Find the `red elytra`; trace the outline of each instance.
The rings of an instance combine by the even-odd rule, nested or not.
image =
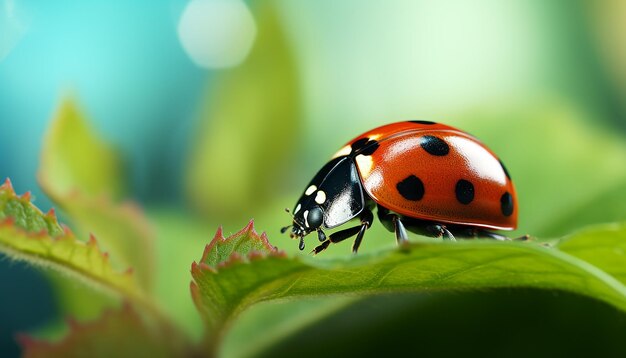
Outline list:
[[[363,138],[376,139],[381,146],[370,156],[356,155],[357,168],[366,191],[373,200],[393,211],[411,217],[445,223],[479,226],[492,229],[511,230],[517,228],[517,200],[514,186],[498,157],[488,148],[474,137],[460,130],[446,125],[421,121],[422,122],[400,122],[379,127],[362,134],[348,143],[346,147],[350,148],[352,144]],[[397,184],[411,175],[415,176],[423,182],[424,194],[420,200],[407,200],[396,188]],[[441,140],[450,147],[446,155],[431,155],[419,145],[425,136],[432,136]],[[455,189],[459,180],[466,180],[473,185],[473,200],[466,204],[460,203],[456,196]],[[512,212],[503,214],[501,199],[507,193],[512,197]]]
[[[453,235],[507,239],[486,229],[511,230],[516,229],[518,212],[515,188],[504,165],[493,152],[473,136],[451,126],[425,121],[409,121],[384,125],[357,136],[336,153],[332,160],[321,169],[304,191],[294,210],[292,237],[300,238],[300,249],[304,248],[303,237],[316,230],[321,243],[313,252],[320,253],[332,242],[339,242],[357,234],[353,250],[357,251],[364,233],[374,220],[371,210],[376,205],[379,219],[391,231],[395,232],[399,242],[406,240],[405,225],[411,231],[454,239]],[[332,234],[327,240],[322,228],[333,228],[357,217],[361,219],[361,224]]]

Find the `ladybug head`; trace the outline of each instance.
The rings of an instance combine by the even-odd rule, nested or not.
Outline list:
[[[320,227],[323,223],[323,212],[321,208],[317,205],[313,205],[309,208],[301,208],[295,212],[293,220],[293,226],[291,236],[294,237],[303,237],[307,235],[311,232],[320,229]]]
[[[319,240],[321,241],[325,241],[326,237],[322,229],[324,219],[323,211],[318,205],[314,205],[310,208],[302,209],[302,204],[298,203],[295,212],[292,225],[287,226],[282,228],[280,232],[285,233],[291,226],[292,230],[289,237],[299,239],[299,246],[300,250],[304,250],[304,237],[313,231],[317,231]],[[284,209],[289,213],[289,209]]]
[[[298,201],[293,212],[293,222],[291,226],[285,227],[280,231],[285,232],[292,226],[291,237],[300,239],[300,249],[304,250],[304,243],[303,238],[312,232],[317,230],[319,241],[325,241],[326,237],[322,228],[333,228],[350,220],[359,214],[364,206],[364,196],[354,160],[346,156],[333,159],[320,170],[309,184]]]

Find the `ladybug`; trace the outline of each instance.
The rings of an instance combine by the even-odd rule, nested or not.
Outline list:
[[[456,237],[475,238],[479,237],[503,240],[509,239],[490,230],[512,230],[516,228],[518,212],[516,192],[507,169],[493,152],[472,135],[450,126],[428,121],[404,121],[381,126],[359,135],[338,151],[328,163],[314,176],[293,209],[293,224],[280,229],[284,233],[292,226],[291,237],[298,238],[300,251],[305,248],[304,237],[315,230],[321,243],[311,253],[318,254],[331,244],[340,242],[356,235],[352,250],[357,253],[366,230],[372,225],[375,208],[380,222],[394,234],[399,245],[408,242],[407,231],[452,240]],[[361,222],[355,226],[337,231],[327,237],[323,229],[333,229],[355,218]]]

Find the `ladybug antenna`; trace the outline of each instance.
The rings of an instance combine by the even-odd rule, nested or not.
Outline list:
[[[294,225],[287,225],[289,226],[282,227],[280,231],[282,235],[283,234],[290,228]],[[295,220],[295,219],[294,215],[290,212],[289,208],[285,208],[284,210]]]
[[[289,209],[290,208],[284,208],[285,212],[289,214],[295,223],[296,223],[301,227],[303,227],[302,223],[296,219]],[[287,229],[294,225],[291,225],[281,228],[281,233],[287,232],[286,231]]]

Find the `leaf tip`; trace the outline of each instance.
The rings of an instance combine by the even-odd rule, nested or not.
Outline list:
[[[265,257],[286,257],[285,253],[280,251],[269,242],[268,235],[264,232],[259,235],[254,228],[254,221],[250,220],[247,225],[237,232],[225,238],[223,234],[223,228],[219,227],[213,239],[209,244],[205,246],[202,257],[199,262],[200,267],[192,266],[192,273],[195,273],[197,269],[203,270],[210,267],[215,273],[219,269],[228,267],[232,265],[261,259]]]
[[[50,208],[46,214],[44,215],[47,217],[56,221],[57,219],[56,212],[54,208]]]
[[[63,237],[67,237],[68,238],[73,237],[73,235],[74,235],[72,231],[68,226],[64,225],[62,225],[63,233]]]
[[[24,201],[29,202],[31,201],[32,195],[30,191],[28,191],[26,192],[20,196],[20,199]]]
[[[0,185],[0,190],[5,190],[10,192],[11,193],[15,193],[14,190],[11,180],[7,177],[2,185]]]
[[[199,262],[194,261],[191,266],[191,270],[192,276],[193,276],[197,275],[204,271],[208,271],[213,273],[217,273],[217,269],[207,264],[202,262],[197,263]]]
[[[225,241],[226,239],[223,234],[223,230],[222,226],[219,226],[213,238],[210,242],[209,244],[206,244],[200,261],[205,262],[209,259],[210,253],[214,248],[217,245],[221,242]]]
[[[90,232],[89,237],[87,244],[89,246],[97,246],[97,241],[95,236],[92,232],[91,234]]]
[[[254,227],[254,219],[251,219],[247,225],[246,225],[242,231],[245,232],[251,232],[249,233],[255,232]]]

